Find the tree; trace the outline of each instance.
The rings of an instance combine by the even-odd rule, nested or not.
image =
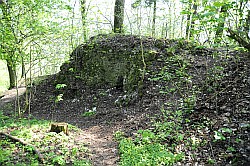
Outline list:
[[[227,16],[228,4],[224,3],[226,4],[222,4],[219,14],[219,19],[217,20],[218,24],[216,31],[215,37],[215,41],[216,43],[220,43],[222,38],[224,28],[225,22],[225,20]]]
[[[0,48],[0,59],[5,60],[7,64],[9,76],[9,89],[10,89],[16,86],[17,76],[17,66],[22,64],[24,70],[24,61],[29,58],[29,54],[30,44],[38,45],[38,41],[47,38],[46,34],[50,33],[49,30],[56,26],[52,20],[48,21],[43,17],[49,15],[48,13],[52,11],[60,5],[58,2],[47,0],[42,1],[38,0],[27,0],[23,1],[17,0],[0,0]],[[56,2],[57,6],[54,6]],[[24,71],[21,73],[24,74]]]
[[[83,32],[84,40],[87,41],[87,26],[86,28],[87,24],[86,26],[87,11],[86,4],[86,0],[80,0],[80,3],[81,7],[80,7],[82,19]]]
[[[156,14],[157,4],[156,0],[153,0],[153,13],[152,26],[152,34],[153,38],[155,35],[155,31],[156,25],[155,27],[156,23]]]
[[[124,24],[123,26],[124,18],[124,10],[125,0],[117,0],[115,1],[114,16],[114,27],[113,29],[114,33],[123,33],[124,29]]]
[[[11,25],[12,19],[10,13],[9,7],[7,3],[2,0],[0,2],[0,6],[2,13],[2,22],[1,20],[2,28],[2,35],[1,40],[2,38],[1,48],[2,58],[6,60],[7,64],[8,71],[9,75],[9,83],[10,81],[9,89],[15,87],[16,81],[16,58],[15,56],[16,50],[14,45],[18,43],[13,27],[12,23]],[[11,42],[14,41],[13,43]]]
[[[152,24],[151,33],[153,37],[155,36],[156,26],[156,18],[157,4],[157,0],[144,0],[144,1],[146,5],[146,7],[151,7],[153,4],[153,11]],[[135,8],[139,6],[142,2],[142,0],[136,0],[132,5],[133,8]]]
[[[248,9],[247,14],[242,24],[243,28],[242,26],[243,31],[239,30],[233,30],[230,28],[228,28],[229,35],[227,36],[230,38],[238,42],[240,46],[244,47],[246,49],[250,52],[250,34],[249,36],[250,30],[249,32],[250,26],[250,9],[249,11]]]
[[[189,39],[189,38],[194,36],[194,28],[195,22],[194,17],[197,13],[197,6],[198,8],[196,0],[191,0],[190,2],[189,0],[188,9],[191,12],[188,12],[187,19],[186,34],[186,38]]]

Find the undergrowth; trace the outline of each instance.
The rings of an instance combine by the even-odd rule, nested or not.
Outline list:
[[[0,135],[0,165],[41,165],[39,164],[50,165],[76,165],[91,166],[90,162],[86,158],[89,152],[87,148],[83,142],[77,142],[73,139],[81,132],[81,130],[69,124],[70,135],[68,136],[62,133],[57,134],[53,132],[49,132],[49,128],[50,122],[46,121],[33,119],[31,120],[23,118],[21,119],[17,119],[12,117],[4,116],[0,110],[0,129],[1,133],[5,133],[11,136],[27,143],[24,145],[19,142],[12,139],[8,137],[3,134]],[[44,160],[42,164],[32,149],[34,147],[40,152]]]
[[[206,130],[206,126],[202,124],[189,126],[190,118],[189,120],[189,115],[193,113],[196,104],[197,96],[200,92],[200,88],[193,83],[192,77],[189,73],[188,70],[191,64],[188,59],[181,55],[174,55],[176,56],[167,57],[164,61],[165,65],[156,73],[150,73],[151,77],[148,79],[158,85],[159,89],[159,94],[166,96],[166,101],[161,110],[162,115],[157,115],[152,118],[152,125],[150,129],[140,130],[133,136],[128,138],[124,136],[121,131],[116,132],[114,135],[119,143],[120,161],[120,165],[125,166],[129,165],[140,166],[149,166],[171,165],[185,160],[185,158],[195,158],[195,156],[186,156],[186,151],[195,150],[207,144],[207,140],[201,138],[192,132],[197,130],[200,131]],[[213,74],[204,81],[206,85],[214,81],[215,83],[223,78],[222,72],[224,67],[217,66],[208,71],[208,75],[212,70]],[[212,158],[207,159],[208,164],[217,162]],[[210,88],[212,89],[216,88],[216,85],[211,84]],[[217,131],[217,140],[222,138]],[[172,96],[175,96],[175,100],[170,100]]]
[[[173,56],[165,59],[165,65],[158,73],[154,73],[152,78],[149,78],[150,81],[160,82],[164,84],[158,92],[165,95],[173,95],[178,93],[181,97],[180,97],[179,101],[166,102],[161,110],[162,114],[155,117],[153,121],[152,129],[138,130],[137,134],[132,138],[122,137],[122,133],[120,132],[115,133],[115,138],[119,141],[120,159],[120,165],[124,166],[131,165],[139,166],[164,165],[172,165],[177,162],[183,160],[185,156],[183,152],[180,149],[184,141],[188,141],[185,135],[182,127],[186,120],[188,123],[188,120],[184,118],[184,114],[191,112],[193,107],[195,103],[195,96],[194,89],[187,90],[191,78],[187,72],[187,67],[189,66],[189,62],[181,56]]]

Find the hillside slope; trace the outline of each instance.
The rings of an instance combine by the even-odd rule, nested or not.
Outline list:
[[[116,88],[116,85],[110,84],[95,86],[88,84],[74,75],[69,76],[69,69],[74,67],[81,61],[76,61],[73,57],[66,67],[64,66],[59,74],[51,76],[38,85],[32,90],[31,113],[34,117],[73,124],[83,129],[86,134],[85,140],[89,143],[89,147],[92,151],[93,155],[91,158],[93,165],[116,165],[119,161],[119,157],[117,147],[118,143],[113,140],[113,133],[119,130],[124,132],[126,137],[132,139],[136,138],[137,129],[155,129],[154,123],[157,122],[163,123],[167,121],[175,121],[170,115],[178,110],[182,111],[182,119],[180,123],[181,127],[178,132],[183,134],[186,141],[180,142],[176,142],[172,138],[167,138],[161,142],[167,145],[177,144],[181,151],[186,157],[180,163],[189,164],[207,165],[211,159],[218,165],[245,165],[250,162],[249,154],[250,150],[249,131],[250,111],[250,60],[246,54],[235,51],[205,49],[201,49],[184,41],[167,40],[158,45],[155,39],[145,37],[141,43],[140,38],[133,37],[117,36],[113,38],[103,38],[97,42],[101,43],[109,49],[118,45],[124,50],[131,52],[130,42],[133,38],[135,46],[132,48],[140,48],[143,42],[143,50],[154,50],[154,58],[147,63],[140,96],[137,88],[129,92]],[[199,146],[193,148],[188,146],[189,138],[194,138],[200,141]],[[58,89],[55,88],[58,83],[66,84],[66,87]],[[55,103],[56,97],[61,94],[61,101]],[[162,110],[169,110],[169,115],[164,115]],[[91,52],[95,52],[95,48],[100,49],[96,45]],[[178,153],[174,149],[172,153]],[[66,78],[65,83],[62,78]]]

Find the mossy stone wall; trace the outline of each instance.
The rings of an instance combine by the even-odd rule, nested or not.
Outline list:
[[[104,35],[98,35],[90,39],[88,43],[80,45],[72,52],[69,62],[66,63],[61,66],[61,72],[58,74],[57,81],[58,82],[67,84],[68,88],[77,88],[77,84],[81,83],[90,86],[116,86],[119,77],[123,77],[123,90],[128,91],[132,91],[139,87],[138,85],[142,78],[142,71],[144,65],[142,59],[142,54],[145,59],[145,62],[147,65],[158,58],[158,56],[166,56],[171,55],[172,52],[169,53],[169,50],[173,50],[170,40],[160,39],[156,39],[149,37],[142,37],[130,35],[121,35],[108,34]]]

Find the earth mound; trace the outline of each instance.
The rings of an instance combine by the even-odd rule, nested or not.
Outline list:
[[[81,86],[80,84],[88,85],[92,87],[111,86],[128,92],[141,91],[143,87],[143,83],[146,67],[159,58],[164,57],[171,56],[181,50],[187,50],[194,46],[183,40],[177,40],[157,39],[149,37],[142,37],[130,35],[123,35],[107,34],[105,35],[100,35],[92,37],[89,42],[81,45],[76,48],[70,56],[70,60],[61,66],[61,71],[58,75],[57,80],[58,83],[64,83],[68,85],[67,89],[70,90],[70,94]]]
[[[94,165],[116,165],[119,161],[117,150],[117,144],[112,138],[114,132],[118,130],[124,131],[126,137],[134,138],[138,129],[154,129],[153,122],[160,122],[176,121],[173,115],[180,110],[183,114],[181,122],[181,127],[178,132],[183,134],[187,140],[178,145],[186,157],[182,163],[186,164],[207,165],[209,159],[213,159],[217,165],[247,165],[250,161],[249,154],[250,146],[249,137],[250,127],[249,123],[250,119],[250,60],[248,55],[242,52],[219,49],[208,49],[193,45],[183,40],[156,39],[148,37],[142,37],[127,35],[99,35],[91,39],[88,43],[81,45],[74,50],[69,61],[63,65],[59,73],[48,78],[32,89],[31,112],[34,117],[73,124],[83,129],[88,135],[87,141],[91,141],[90,148],[94,154],[91,159]],[[191,137],[201,141],[201,146],[192,149],[188,144]],[[167,138],[163,144],[170,145],[175,144],[172,138]],[[56,84],[66,84],[66,87],[56,88]],[[169,115],[164,114],[163,110],[169,110]],[[61,94],[61,101],[55,102]],[[145,64],[142,62],[145,57]]]

